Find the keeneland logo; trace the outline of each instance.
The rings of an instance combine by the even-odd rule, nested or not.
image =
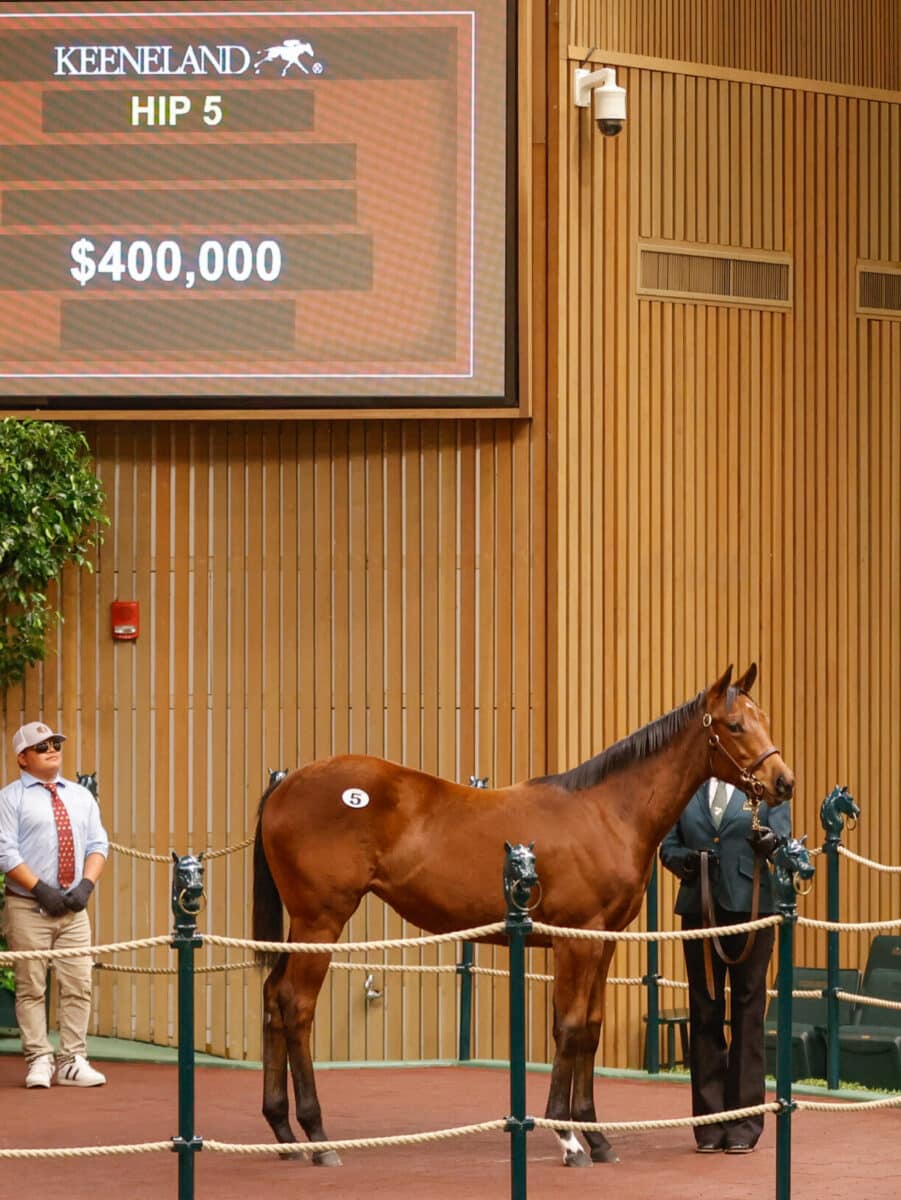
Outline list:
[[[324,65],[314,60],[313,44],[291,37],[279,44],[254,52],[241,44],[193,45],[174,46],[170,44],[148,45],[74,45],[53,47],[55,76],[120,76],[132,74],[139,76],[238,76],[250,71],[259,74],[264,65],[271,62],[284,64],[280,74],[284,77],[292,66],[304,74],[322,74]],[[302,60],[303,56],[312,60],[309,68]]]

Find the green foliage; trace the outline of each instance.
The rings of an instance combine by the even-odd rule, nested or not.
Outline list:
[[[5,990],[11,992],[15,992],[15,979],[12,967],[6,966],[0,967],[0,990]],[[0,910],[1,912],[5,900],[4,887],[5,875],[0,871]],[[8,949],[5,938],[0,933],[0,951]]]
[[[47,604],[46,589],[68,563],[92,570],[88,554],[101,539],[101,526],[110,523],[102,510],[106,495],[94,472],[89,447],[83,434],[55,422],[7,418],[0,421],[0,690],[22,679],[27,668],[45,658],[47,636],[61,616]]]

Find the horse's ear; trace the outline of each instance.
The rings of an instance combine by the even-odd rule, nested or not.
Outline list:
[[[709,687],[708,692],[708,696],[713,697],[724,695],[730,683],[733,669],[733,665],[731,663],[722,676]]]
[[[512,851],[512,845],[507,841],[506,840],[504,844],[505,848],[505,851],[509,852]]]
[[[757,676],[757,666],[756,662],[752,662],[744,674],[736,681],[735,686],[742,692],[749,692],[753,686]]]
[[[172,856],[173,862],[177,864],[179,861],[179,857],[175,851],[172,851]]]
[[[802,845],[806,845],[808,835],[804,834],[799,840]]]
[[[534,850],[535,844],[533,840],[531,843],[530,841],[528,848],[530,852]]]

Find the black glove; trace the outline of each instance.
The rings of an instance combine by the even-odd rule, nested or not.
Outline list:
[[[87,878],[83,878],[77,885],[64,895],[65,903],[69,911],[78,912],[84,910],[93,891],[95,886],[93,882]]]
[[[40,880],[32,887],[32,892],[43,910],[49,915],[55,917],[66,915],[69,911],[63,891]]]
[[[700,853],[696,850],[691,849],[687,852],[682,864],[680,874],[683,882],[692,883],[697,880],[700,872]]]
[[[751,847],[755,855],[763,859],[770,859],[774,851],[781,845],[783,840],[771,828],[761,827],[752,831],[746,840]]]
[[[684,882],[691,883],[696,882],[700,874],[701,860],[701,852],[692,849],[688,851],[682,865],[681,877]],[[709,849],[703,852],[708,855],[708,871],[711,878],[719,866],[719,859],[716,850]]]

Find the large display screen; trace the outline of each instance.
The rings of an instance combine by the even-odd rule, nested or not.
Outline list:
[[[515,407],[512,163],[512,5],[506,0],[467,0],[459,5],[423,0],[192,2],[80,0],[76,3],[0,3],[0,402],[4,407],[163,408],[237,407],[318,408]]]

